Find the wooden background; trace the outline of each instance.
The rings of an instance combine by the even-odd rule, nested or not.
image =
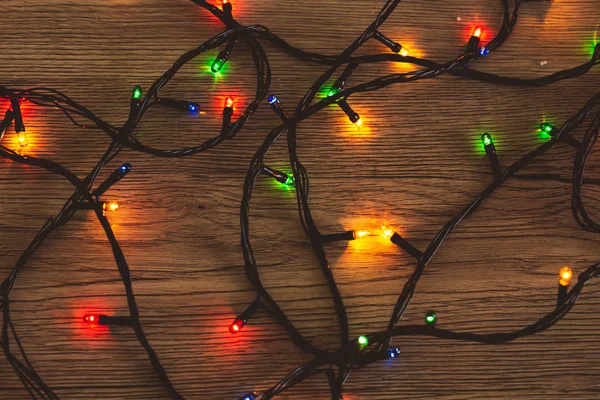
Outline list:
[[[255,296],[244,272],[239,229],[239,210],[244,176],[253,153],[278,118],[264,105],[236,138],[204,154],[182,159],[162,159],[126,150],[105,170],[105,175],[122,162],[132,162],[134,171],[104,196],[121,202],[121,210],[108,216],[131,267],[144,328],[178,390],[189,399],[234,399],[246,392],[268,388],[309,357],[294,347],[284,331],[262,312],[238,336],[229,335],[228,326]],[[491,170],[478,142],[481,132],[491,132],[503,164],[508,165],[543,142],[536,128],[543,119],[560,125],[599,90],[599,67],[583,77],[536,89],[494,86],[446,76],[351,98],[351,105],[364,117],[365,129],[357,133],[335,105],[301,124],[298,134],[299,154],[310,175],[312,212],[322,233],[389,224],[423,250],[439,228],[493,180]],[[570,201],[573,149],[559,145],[510,181],[450,236],[426,271],[402,324],[420,323],[426,310],[437,309],[440,328],[482,332],[504,331],[528,325],[555,306],[558,268],[569,264],[576,274],[600,259],[599,236],[581,231],[571,215]],[[130,93],[136,83],[146,88],[184,52],[223,30],[217,20],[187,0],[7,0],[2,3],[1,85],[22,88],[40,85],[60,89],[116,126],[126,120]],[[36,371],[65,399],[163,399],[167,397],[133,333],[128,328],[88,329],[80,319],[87,312],[126,315],[124,291],[106,239],[92,212],[83,211],[46,241],[27,265],[13,292],[12,317]],[[600,397],[600,283],[592,281],[571,313],[550,331],[506,345],[490,346],[416,337],[393,340],[403,350],[400,359],[375,364],[350,374],[343,399],[592,399]],[[338,327],[329,293],[298,221],[294,190],[284,190],[266,178],[258,179],[251,210],[252,239],[264,282],[290,318],[313,343],[333,350],[338,344]],[[562,0],[524,4],[517,27],[505,46],[473,67],[514,77],[538,77],[581,64],[590,58],[595,37],[600,37],[599,0]],[[240,44],[219,79],[207,71],[216,50],[189,63],[164,90],[165,95],[199,101],[207,112],[196,118],[156,107],[144,117],[139,129],[143,143],[171,149],[198,143],[215,134],[220,124],[223,96],[234,94],[240,110],[252,100],[255,79],[248,50]],[[328,255],[347,307],[353,336],[384,329],[403,283],[415,267],[412,259],[381,237],[328,245]],[[384,1],[334,0],[234,0],[234,14],[243,24],[264,24],[291,43],[304,49],[332,54],[341,52],[373,19]],[[404,1],[384,26],[383,32],[411,49],[414,55],[444,62],[463,52],[473,25],[485,25],[484,43],[499,28],[503,11],[499,0]],[[4,277],[47,218],[57,212],[74,189],[63,180],[40,170],[0,160],[0,271]],[[29,106],[24,110],[30,143],[23,153],[55,159],[83,177],[110,144],[105,134],[77,129],[58,113]],[[290,110],[325,68],[298,62],[265,43],[273,73],[272,90]],[[318,376],[283,394],[280,399],[329,399],[325,377]],[[0,399],[27,399],[27,394],[3,357],[0,361]],[[359,70],[349,84],[412,67],[382,64]],[[583,191],[591,216],[600,219],[599,186],[587,185]],[[286,145],[280,141],[268,155],[270,166],[286,170]],[[600,179],[600,159],[597,152],[590,159],[586,177]],[[375,41],[361,49],[362,54],[388,51]],[[12,126],[3,140],[8,147],[18,148]]]

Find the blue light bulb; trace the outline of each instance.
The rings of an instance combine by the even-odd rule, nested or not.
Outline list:
[[[278,102],[278,98],[275,96],[271,96],[268,98],[269,104],[271,104],[272,105]]]
[[[389,358],[395,358],[395,357],[400,355],[400,348],[389,348],[388,351]]]
[[[192,104],[189,105],[189,110],[192,111],[196,111],[196,106]]]
[[[483,46],[485,47],[481,47],[479,52],[481,56],[486,56],[489,54],[490,50],[487,47]]]
[[[124,163],[120,168],[120,169],[122,173],[126,173],[130,171],[132,168],[131,164],[129,163]]]

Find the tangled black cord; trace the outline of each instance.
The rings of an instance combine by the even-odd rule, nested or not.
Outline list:
[[[56,216],[47,221],[20,257],[0,288],[0,305],[3,317],[1,345],[8,361],[33,399],[59,399],[54,392],[35,371],[24,350],[10,316],[10,295],[18,276],[33,253],[54,230],[68,222],[77,211],[83,209],[93,210],[106,234],[124,285],[130,314],[128,318],[99,316],[99,323],[131,326],[148,356],[155,371],[172,399],[182,399],[147,339],[141,324],[128,264],[104,212],[106,205],[101,199],[102,193],[128,173],[132,166],[124,164],[95,189],[91,189],[103,167],[118,155],[124,147],[162,157],[182,157],[206,151],[235,136],[267,96],[271,81],[270,64],[259,40],[267,40],[298,59],[328,66],[327,71],[312,85],[290,116],[274,95],[268,101],[283,123],[271,130],[253,157],[245,181],[240,211],[241,241],[247,277],[256,289],[256,300],[230,326],[233,333],[238,332],[257,309],[263,309],[285,329],[296,346],[315,358],[293,370],[276,385],[260,393],[254,392],[241,397],[246,400],[270,399],[312,375],[325,374],[329,381],[332,400],[341,399],[343,385],[352,370],[396,354],[389,346],[393,336],[420,335],[493,344],[503,343],[548,329],[566,315],[578,299],[585,283],[600,274],[600,262],[587,267],[569,292],[565,287],[554,310],[527,327],[511,332],[489,334],[461,333],[437,328],[433,325],[397,326],[409,304],[420,278],[444,240],[463,219],[471,214],[506,181],[536,158],[546,153],[557,143],[565,143],[576,149],[573,173],[572,210],[577,223],[585,230],[600,233],[600,225],[589,216],[582,198],[586,162],[597,139],[600,128],[600,94],[596,94],[571,118],[560,127],[552,127],[548,141],[503,170],[496,159],[493,144],[485,146],[496,176],[495,181],[442,228],[424,251],[420,251],[397,233],[390,233],[390,240],[416,259],[416,268],[401,291],[386,330],[355,339],[350,338],[346,309],[327,260],[324,245],[335,240],[352,240],[353,232],[322,235],[312,217],[309,202],[309,175],[297,156],[296,131],[299,123],[331,104],[338,104],[354,124],[361,121],[347,101],[353,94],[377,90],[395,84],[436,77],[445,74],[501,85],[524,86],[540,86],[583,75],[600,62],[600,45],[596,45],[592,58],[584,64],[537,79],[510,78],[474,70],[469,64],[502,46],[516,25],[519,7],[528,0],[517,0],[511,12],[508,0],[502,0],[504,10],[502,24],[496,36],[482,48],[477,37],[473,35],[465,53],[443,64],[401,53],[402,46],[383,35],[379,29],[399,4],[401,0],[388,0],[373,22],[345,51],[335,56],[303,51],[291,45],[261,25],[243,26],[233,18],[231,4],[224,0],[222,9],[201,0],[191,0],[209,11],[226,25],[225,31],[184,54],[151,86],[144,97],[133,95],[128,120],[120,127],[112,126],[58,90],[46,88],[19,90],[0,86],[0,97],[11,99],[12,109],[7,111],[2,127],[2,133],[13,119],[17,133],[23,124],[19,109],[19,98],[37,105],[61,110],[71,122],[82,128],[103,130],[111,139],[110,145],[89,174],[82,180],[60,164],[48,159],[25,156],[0,145],[0,156],[19,163],[43,168],[68,180],[76,190]],[[269,175],[283,183],[295,185],[300,219],[330,289],[340,327],[340,348],[333,352],[323,350],[314,345],[299,332],[262,284],[249,235],[249,213],[251,197],[256,180],[260,174]],[[221,133],[197,146],[172,150],[158,149],[142,144],[135,135],[135,129],[146,111],[152,106],[195,107],[195,103],[158,97],[159,92],[185,64],[201,54],[225,44],[225,50],[218,56],[226,63],[230,50],[241,40],[250,48],[257,76],[254,100],[232,123],[232,105],[225,104]],[[361,64],[383,63],[412,63],[423,68],[415,71],[386,75],[349,88],[344,84]],[[267,152],[282,133],[286,133],[289,156],[293,177],[264,165]],[[379,40],[397,54],[380,54],[355,57],[354,52],[371,39]],[[314,103],[317,93],[342,66],[342,70],[327,98]],[[570,133],[591,119],[581,143],[572,137]],[[17,345],[18,354],[11,347],[11,337]]]

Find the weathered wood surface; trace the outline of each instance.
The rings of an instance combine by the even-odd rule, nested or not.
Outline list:
[[[234,399],[246,391],[266,389],[309,357],[296,349],[283,331],[261,313],[235,338],[227,332],[228,324],[254,297],[245,275],[239,237],[239,208],[244,177],[253,153],[278,119],[268,107],[262,107],[237,137],[204,154],[182,159],[162,159],[125,150],[106,170],[128,160],[135,170],[105,195],[123,206],[109,217],[131,267],[144,328],[177,388],[189,399]],[[312,211],[322,233],[389,223],[423,249],[439,228],[493,180],[491,171],[477,141],[484,130],[493,133],[504,166],[541,143],[536,126],[545,118],[560,125],[599,90],[599,68],[583,77],[536,89],[500,87],[447,76],[353,97],[352,104],[365,120],[365,131],[355,132],[339,109],[331,107],[302,124],[298,132],[299,154],[310,175]],[[481,332],[505,331],[529,324],[555,306],[558,268],[569,264],[576,274],[600,258],[599,236],[579,230],[570,212],[573,150],[560,144],[504,186],[450,236],[428,268],[402,324],[419,322],[428,309],[438,310],[440,327]],[[222,26],[206,12],[187,0],[53,1],[7,0],[2,3],[1,84],[11,87],[45,86],[60,89],[115,125],[125,120],[131,88],[138,83],[146,88],[183,53],[222,30]],[[126,313],[124,292],[105,236],[92,213],[82,212],[45,242],[28,264],[12,293],[12,316],[31,361],[46,381],[64,399],[163,399],[167,398],[133,333],[126,328],[89,330],[80,321],[82,313],[95,310],[117,315]],[[600,397],[600,318],[600,282],[591,282],[570,314],[548,332],[499,347],[413,337],[394,340],[403,350],[399,360],[378,363],[352,373],[345,387],[345,399],[591,399]],[[338,343],[338,326],[326,285],[298,221],[294,192],[279,189],[266,179],[259,179],[252,202],[251,231],[262,279],[294,323],[316,344],[333,349]],[[600,8],[597,0],[563,0],[524,4],[516,30],[502,48],[475,66],[483,70],[517,77],[537,77],[580,64],[590,57],[594,35],[600,36]],[[197,119],[154,108],[139,125],[143,141],[165,149],[198,143],[218,130],[223,95],[234,94],[242,107],[252,100],[254,74],[248,49],[238,46],[223,77],[217,82],[206,68],[216,51],[191,62],[164,90],[171,95],[200,101],[207,113]],[[414,267],[411,259],[381,237],[327,246],[328,256],[348,310],[352,335],[384,329],[402,285]],[[306,0],[236,0],[234,13],[245,24],[264,24],[297,47],[332,54],[342,51],[372,20],[383,1]],[[445,62],[463,51],[471,27],[484,24],[488,39],[501,22],[501,2],[496,0],[403,1],[382,31],[421,56]],[[65,181],[40,170],[0,160],[0,271],[4,277],[46,219],[57,212],[73,190]],[[30,144],[25,153],[53,158],[82,176],[94,165],[110,141],[104,134],[77,129],[59,113],[26,109]],[[273,74],[272,93],[277,93],[284,105],[291,109],[325,68],[296,61],[266,43]],[[281,395],[281,399],[329,399],[326,379],[318,376]],[[0,399],[24,399],[28,396],[5,359],[0,359]],[[351,83],[410,67],[384,64],[358,71]],[[599,219],[598,184],[584,187],[589,213]],[[281,141],[267,157],[272,167],[286,168],[285,144]],[[600,178],[600,157],[595,152],[586,171],[589,178]],[[375,41],[361,52],[385,52]],[[16,149],[13,132],[3,139]],[[548,173],[547,180],[525,179]]]

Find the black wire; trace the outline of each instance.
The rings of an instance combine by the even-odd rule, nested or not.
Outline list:
[[[74,192],[54,218],[49,218],[23,253],[0,286],[0,306],[3,316],[1,344],[7,359],[32,398],[53,399],[59,398],[34,370],[17,335],[9,314],[10,294],[20,273],[31,256],[54,230],[67,223],[83,204],[94,211],[106,234],[125,289],[132,328],[169,396],[174,399],[184,399],[174,386],[147,338],[141,324],[128,264],[102,209],[102,202],[92,194],[92,187],[103,168],[125,148],[162,157],[184,157],[206,151],[237,135],[268,94],[271,81],[271,69],[261,41],[268,41],[299,60],[328,66],[327,70],[314,82],[285,123],[272,129],[254,155],[246,176],[240,208],[240,228],[246,275],[257,291],[257,301],[288,334],[295,345],[315,358],[292,371],[277,384],[257,395],[257,399],[269,399],[316,374],[325,373],[328,377],[332,400],[338,400],[351,371],[385,358],[393,336],[419,335],[492,344],[500,344],[548,329],[566,315],[576,302],[586,282],[600,275],[600,264],[594,264],[583,272],[563,303],[553,311],[532,324],[516,331],[491,334],[461,333],[424,326],[397,326],[407,308],[426,267],[452,231],[462,220],[470,215],[507,180],[514,177],[533,160],[549,151],[566,136],[583,124],[589,116],[594,115],[574,158],[572,204],[573,217],[584,230],[600,233],[600,226],[588,213],[581,195],[582,185],[590,180],[584,178],[586,162],[597,139],[600,127],[600,110],[593,114],[600,101],[600,93],[591,98],[579,112],[563,124],[554,138],[519,159],[438,232],[425,251],[416,255],[417,263],[412,275],[405,283],[395,305],[386,330],[368,335],[371,345],[369,349],[358,350],[357,341],[349,339],[349,326],[346,310],[328,261],[321,234],[312,216],[309,199],[310,187],[309,174],[297,155],[297,127],[300,122],[313,116],[328,105],[350,98],[352,94],[374,91],[391,85],[438,77],[444,74],[493,84],[528,87],[546,85],[583,75],[600,62],[600,50],[596,49],[590,60],[578,66],[535,79],[505,77],[475,70],[471,64],[482,56],[469,50],[446,63],[393,54],[354,56],[355,52],[377,35],[379,29],[399,5],[400,0],[388,0],[368,27],[340,55],[326,55],[302,50],[291,45],[262,25],[243,26],[229,14],[203,0],[191,0],[223,21],[226,30],[184,54],[150,87],[144,98],[130,103],[129,118],[120,128],[108,123],[60,91],[50,88],[10,89],[0,85],[0,97],[25,99],[37,106],[60,110],[70,122],[83,129],[101,130],[112,140],[92,170],[82,179],[52,160],[22,156],[0,145],[0,156],[15,162],[42,168],[61,176],[73,185]],[[294,177],[299,218],[327,283],[338,319],[341,345],[335,352],[323,350],[314,345],[297,330],[262,283],[250,238],[249,217],[252,193],[257,179],[263,170],[265,157],[272,146],[285,133],[290,164]],[[240,38],[249,46],[256,72],[256,88],[253,101],[225,131],[195,146],[179,149],[161,149],[145,145],[134,135],[137,125],[159,97],[159,92],[185,64],[204,53],[227,43],[234,46]],[[315,103],[316,94],[339,69],[351,63],[357,66],[379,63],[408,63],[422,68],[410,72],[387,75],[347,88]],[[511,12],[508,0],[502,0],[503,20],[497,35],[485,46],[492,52],[507,40],[517,23],[519,8],[526,0],[517,0]],[[24,363],[11,352],[9,332],[14,338]],[[332,367],[338,366],[337,376]]]

